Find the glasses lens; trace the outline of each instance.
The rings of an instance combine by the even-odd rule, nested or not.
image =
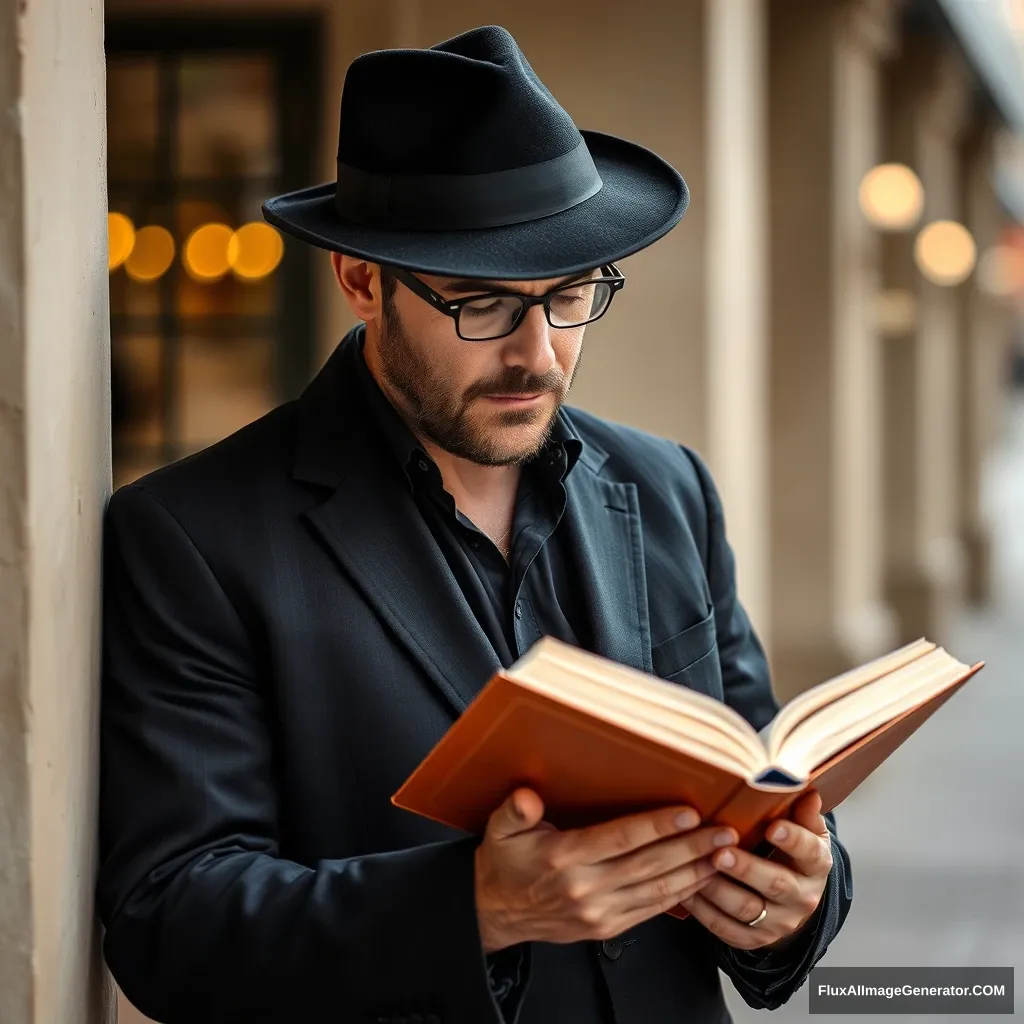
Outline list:
[[[578,326],[593,320],[602,315],[607,308],[610,301],[612,292],[609,285],[601,282],[583,282],[568,286],[552,295],[550,301],[550,320],[555,327],[567,327]]]
[[[458,325],[459,332],[463,338],[474,340],[483,340],[500,337],[511,331],[522,310],[522,302],[516,296],[492,296],[464,304],[460,310]]]

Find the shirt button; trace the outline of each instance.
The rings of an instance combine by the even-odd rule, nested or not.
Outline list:
[[[514,614],[517,619],[521,619],[522,617],[523,611],[521,602],[516,602]]]
[[[429,466],[428,462],[424,458],[420,458],[417,463],[418,467],[421,472],[426,472],[429,470]]]
[[[604,954],[611,960],[616,960],[621,957],[623,950],[622,940],[618,938],[614,938],[603,942],[601,947]]]

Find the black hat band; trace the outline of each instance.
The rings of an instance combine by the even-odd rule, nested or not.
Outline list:
[[[363,225],[400,230],[455,230],[497,227],[530,221],[562,212],[587,200],[599,191],[603,184],[586,144],[582,142],[567,154],[540,163],[489,173],[461,175],[398,175],[369,173],[339,161],[335,204],[338,213],[346,220]]]

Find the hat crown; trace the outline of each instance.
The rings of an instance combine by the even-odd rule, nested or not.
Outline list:
[[[377,51],[357,57],[347,72],[342,96],[338,154],[339,162],[369,173],[399,175],[484,174],[541,163],[570,153],[583,140],[573,121],[535,74],[510,33],[500,26],[486,26],[462,34],[428,49],[398,49]]]

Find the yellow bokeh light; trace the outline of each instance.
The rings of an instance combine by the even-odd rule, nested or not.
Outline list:
[[[258,280],[272,273],[279,264],[283,254],[283,241],[280,234],[270,225],[260,222],[251,222],[244,225],[234,233],[228,245],[227,256],[232,269],[237,276],[245,280]]]
[[[130,256],[135,245],[136,235],[134,224],[126,215],[115,212],[108,212],[108,268],[112,271],[121,266]]]
[[[914,226],[920,218],[924,203],[924,192],[922,184],[913,170],[903,164],[883,164],[873,168],[864,175],[858,191],[859,204],[864,215],[871,224],[880,230],[895,231],[906,230]]]
[[[185,243],[183,254],[183,261],[186,269],[193,278],[200,281],[211,282],[223,277],[230,269],[228,258],[228,246],[233,233],[228,225],[216,223],[208,223],[194,230]]]
[[[134,281],[144,283],[156,280],[163,275],[173,262],[175,251],[175,243],[169,231],[162,227],[154,225],[149,225],[138,230],[135,237],[135,244],[124,265],[127,274]]]
[[[966,279],[974,268],[977,256],[976,245],[970,232],[962,225],[953,221],[933,221],[920,231],[915,241],[914,258],[921,273],[929,280],[936,284],[947,286],[957,285]]]

